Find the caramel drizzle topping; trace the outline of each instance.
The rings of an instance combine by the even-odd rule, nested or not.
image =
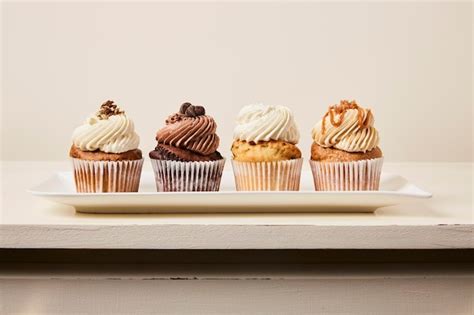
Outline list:
[[[372,114],[370,108],[367,112],[367,115],[364,121],[364,109],[358,106],[355,100],[349,102],[348,100],[341,100],[339,105],[337,104],[329,106],[328,110],[325,114],[322,119],[322,124],[321,131],[323,135],[326,131],[325,119],[329,116],[331,124],[335,127],[339,127],[343,123],[345,114],[348,110],[353,109],[358,110],[358,126],[362,129],[368,127],[369,119]],[[338,121],[334,120],[336,115],[340,115]]]

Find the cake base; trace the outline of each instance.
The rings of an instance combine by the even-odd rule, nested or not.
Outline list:
[[[321,146],[316,143],[313,143],[311,149],[311,160],[315,161],[328,162],[346,162],[375,159],[382,157],[382,153],[381,148],[377,147],[370,151],[366,152],[348,152],[337,149],[331,148],[326,148]]]
[[[233,160],[243,162],[268,162],[292,160],[301,158],[301,152],[297,146],[289,142],[272,140],[268,141],[261,141],[256,143],[239,140],[233,142],[231,150],[233,155]]]
[[[142,159],[142,154],[141,150],[137,149],[128,151],[121,153],[111,153],[103,152],[98,150],[94,151],[83,151],[76,147],[77,146],[72,145],[69,153],[70,157],[77,159],[85,160],[100,161],[117,161],[134,160],[138,160]]]

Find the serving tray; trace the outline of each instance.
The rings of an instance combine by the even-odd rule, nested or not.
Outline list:
[[[381,179],[381,186],[379,191],[333,192],[314,192],[311,171],[303,172],[301,180],[301,190],[296,192],[236,192],[232,172],[224,171],[220,192],[156,192],[154,180],[152,172],[143,172],[141,180],[140,191],[135,193],[76,193],[72,172],[59,172],[29,191],[34,195],[39,196],[58,203],[75,207],[76,211],[86,213],[210,213],[291,212],[373,212],[378,208],[397,204],[420,198],[430,198],[431,194],[417,187],[400,176],[391,174],[383,173]]]

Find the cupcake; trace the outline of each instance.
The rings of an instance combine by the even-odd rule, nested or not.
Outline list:
[[[299,133],[292,113],[286,106],[267,106],[259,104],[245,106],[238,114],[237,125],[234,130],[234,139],[231,149],[233,158],[232,162],[237,191],[292,191],[299,190],[302,163],[301,152],[296,145],[299,139]]]
[[[135,132],[133,123],[119,107],[110,100],[101,105],[100,110],[87,119],[85,123],[74,130],[72,139],[73,143],[70,149],[70,156],[73,162],[75,183],[77,191],[93,193],[102,192],[138,192],[141,172],[143,163],[142,152],[138,149],[139,137]]]
[[[379,133],[374,127],[374,120],[371,110],[358,106],[355,101],[351,102],[344,100],[338,105],[330,106],[327,112],[323,117],[314,127],[312,131],[313,143],[311,149],[311,159],[310,163],[313,174],[315,189],[320,190],[350,191],[357,190],[378,190],[383,159],[381,150],[378,146],[379,142]]]
[[[165,126],[156,133],[157,147],[149,153],[154,171],[157,191],[161,192],[192,191],[219,191],[225,160],[217,150],[220,140],[216,133],[217,125],[214,119],[206,114],[204,107],[186,102],[182,104],[178,112],[167,117]]]

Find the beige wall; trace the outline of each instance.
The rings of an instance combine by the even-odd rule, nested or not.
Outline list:
[[[221,151],[228,156],[234,118],[241,106],[257,101],[290,106],[294,111],[302,133],[301,147],[307,158],[310,144],[310,129],[329,105],[343,98],[355,99],[374,110],[386,157],[390,161],[472,161],[472,12],[470,3],[359,3],[341,4],[319,3],[106,3],[11,3],[3,3],[2,76],[2,159],[66,160],[72,130],[105,99],[113,99],[123,106],[135,121],[145,152],[154,147],[154,131],[164,123],[165,117],[186,100],[204,105],[219,123],[218,131],[222,139]]]

